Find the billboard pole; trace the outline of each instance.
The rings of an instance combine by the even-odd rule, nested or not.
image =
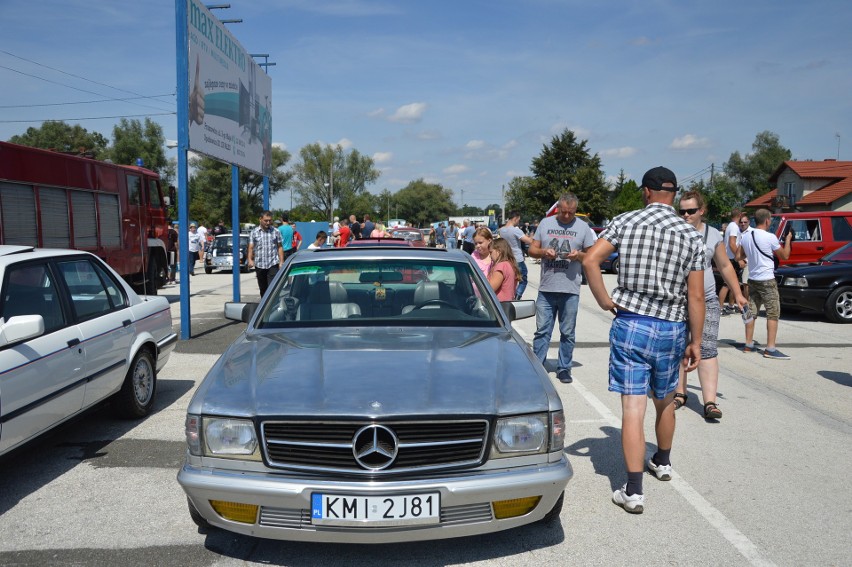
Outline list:
[[[180,269],[180,337],[183,341],[191,338],[189,287],[189,272],[188,261],[189,257],[188,226],[188,174],[187,153],[189,145],[189,118],[188,41],[187,0],[175,0],[176,18],[176,56],[177,86],[176,95],[177,101],[178,165],[177,169],[178,185],[178,221]]]
[[[232,174],[232,260],[233,294],[233,302],[240,302],[240,261],[239,257],[241,249],[240,241],[239,212],[239,167],[233,164],[231,168]]]

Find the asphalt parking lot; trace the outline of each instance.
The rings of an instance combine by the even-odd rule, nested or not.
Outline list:
[[[599,309],[586,287],[581,294],[573,384],[554,381],[566,407],[568,426],[566,449],[576,475],[569,485],[559,527],[530,526],[500,534],[457,540],[377,547],[303,544],[259,540],[216,531],[201,534],[189,518],[182,492],[175,479],[182,460],[184,411],[196,385],[243,325],[222,318],[222,304],[231,299],[231,273],[197,274],[191,281],[192,340],[182,341],[160,377],[157,412],[141,422],[117,421],[104,410],[94,411],[0,461],[0,565],[372,565],[670,565],[693,564],[758,565],[850,565],[848,547],[852,493],[847,488],[852,455],[852,325],[834,325],[816,316],[799,315],[781,321],[778,344],[793,359],[779,362],[737,350],[744,334],[739,316],[721,320],[719,405],[725,417],[711,424],[702,419],[697,377],[690,375],[688,406],[677,411],[678,425],[672,457],[676,477],[669,483],[645,476],[646,510],[642,516],[631,516],[610,502],[610,492],[624,482],[620,443],[620,406],[618,396],[607,391],[608,332],[611,315]],[[252,274],[241,276],[243,299],[256,299],[257,288]],[[535,325],[533,318],[517,322],[517,330],[531,343]],[[177,329],[180,312],[176,288],[166,288]],[[529,262],[531,281],[526,298],[535,298],[539,267]],[[649,454],[654,451],[652,409],[645,420]],[[755,338],[765,342],[765,321],[760,318]],[[607,287],[615,285],[615,276],[606,275]]]

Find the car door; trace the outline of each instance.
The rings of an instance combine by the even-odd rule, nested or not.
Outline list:
[[[782,229],[782,239],[787,230],[792,230],[794,237],[790,257],[784,264],[803,263],[816,261],[825,254],[824,241],[824,232],[825,228],[820,221],[825,219],[814,217],[805,218],[787,219],[786,224]]]
[[[73,311],[75,315],[86,359],[86,388],[83,407],[87,407],[103,399],[119,390],[130,363],[128,359],[134,332],[134,325],[127,298],[121,287],[93,257],[76,257],[57,261],[58,271],[69,291]]]
[[[81,342],[82,338],[76,325],[69,324],[67,303],[61,300],[62,289],[46,261],[22,262],[6,268],[0,294],[0,316],[5,321],[18,315],[42,315],[46,329],[41,335],[19,343],[0,348],[0,454],[34,437],[80,411],[85,393],[85,359]]]

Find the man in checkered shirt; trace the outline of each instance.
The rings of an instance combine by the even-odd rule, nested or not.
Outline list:
[[[281,232],[272,225],[272,214],[268,210],[262,212],[259,221],[259,226],[253,229],[250,234],[247,253],[248,257],[247,263],[249,270],[254,266],[261,296],[264,295],[269,285],[274,278],[284,261]],[[235,268],[238,263],[234,262]]]
[[[647,468],[660,480],[670,480],[672,476],[670,457],[675,427],[673,396],[677,385],[681,358],[687,364],[687,372],[695,369],[700,359],[700,346],[705,312],[704,283],[705,254],[702,236],[672,208],[678,185],[674,173],[663,167],[655,167],[644,175],[641,188],[646,208],[618,215],[601,234],[584,259],[583,264],[590,289],[601,308],[616,314],[610,333],[611,348],[608,390],[620,393],[622,402],[622,444],[628,479],[627,483],[613,494],[612,501],[631,513],[642,513],[644,506],[642,483],[645,461],[644,419],[648,394],[652,395],[657,417],[655,430],[658,450],[647,462]],[[610,297],[604,285],[599,264],[617,249],[620,257],[618,283]]]

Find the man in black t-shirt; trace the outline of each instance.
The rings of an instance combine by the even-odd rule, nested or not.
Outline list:
[[[357,218],[354,214],[349,216],[349,222],[350,220],[349,228],[352,235],[352,240],[361,239],[362,237],[361,224],[357,220]]]

